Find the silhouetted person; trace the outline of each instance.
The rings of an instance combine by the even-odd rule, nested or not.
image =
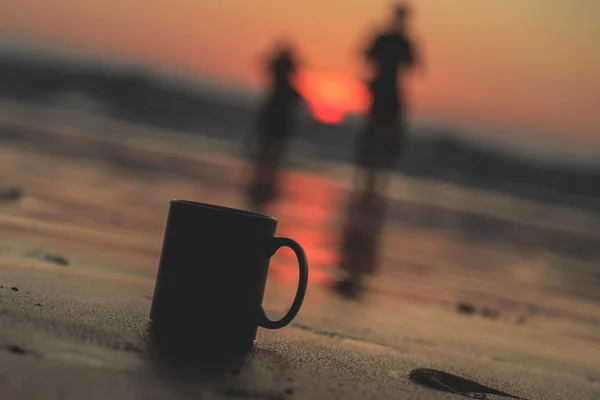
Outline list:
[[[373,274],[379,261],[379,241],[384,226],[385,208],[385,199],[375,192],[358,191],[351,196],[343,228],[343,234],[340,253],[339,267],[345,275],[336,287],[345,295],[352,297],[359,295],[362,288],[362,278],[366,275]]]
[[[405,125],[405,110],[400,81],[402,74],[415,65],[415,55],[414,46],[407,35],[407,19],[410,12],[406,5],[398,5],[395,9],[392,23],[390,29],[379,34],[365,51],[364,56],[367,62],[373,68],[373,76],[369,84],[372,100],[371,107],[368,114],[365,128],[359,136],[356,148],[356,163],[359,168],[358,183],[358,188],[370,192],[376,190],[384,191],[388,173],[383,173],[394,169],[403,144]]]
[[[390,28],[376,36],[362,55],[374,72],[369,84],[372,101],[367,117],[365,128],[360,132],[356,146],[355,160],[357,168],[356,192],[351,196],[342,235],[340,254],[340,269],[345,275],[336,287],[346,295],[357,296],[363,288],[363,277],[376,271],[379,250],[380,234],[383,228],[385,203],[385,192],[389,176],[395,167],[402,149],[405,133],[405,109],[400,84],[402,73],[410,69],[416,62],[414,47],[407,34],[406,23],[410,12],[406,5],[396,5]]]
[[[301,98],[293,83],[293,79],[297,69],[297,63],[292,48],[286,44],[280,44],[272,56],[268,61],[266,69],[270,79],[267,97],[260,112],[258,131],[254,141],[251,145],[253,153],[254,163],[253,177],[248,188],[248,197],[251,209],[259,212],[276,198],[278,194],[278,178],[282,160],[291,132],[291,120],[296,110]]]

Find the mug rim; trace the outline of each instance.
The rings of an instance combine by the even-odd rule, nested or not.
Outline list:
[[[271,220],[277,222],[277,219],[275,217],[271,216],[250,211],[243,210],[235,208],[206,203],[199,202],[190,200],[176,199],[172,199],[171,203],[177,204],[188,205],[211,209],[217,211],[229,213],[233,213],[247,216],[252,217]]]

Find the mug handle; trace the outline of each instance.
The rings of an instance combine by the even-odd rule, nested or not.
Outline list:
[[[277,321],[270,320],[261,306],[260,310],[259,321],[259,326],[269,329],[279,329],[284,327],[290,323],[295,317],[299,311],[304,299],[308,282],[308,268],[306,255],[301,245],[293,239],[285,237],[274,237],[269,257],[271,257],[282,247],[288,247],[294,252],[298,260],[299,272],[299,281],[296,294],[293,302],[288,312],[284,317]]]

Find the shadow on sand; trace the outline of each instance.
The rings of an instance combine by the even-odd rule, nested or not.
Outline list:
[[[409,374],[409,380],[421,386],[429,388],[434,390],[461,395],[465,397],[473,398],[483,400],[488,400],[490,395],[503,397],[520,400],[526,400],[526,399],[505,393],[480,384],[474,381],[438,370],[425,368],[413,369]]]
[[[153,375],[171,391],[176,391],[177,397],[192,398],[210,398],[223,396],[227,398],[262,400],[281,400],[294,391],[292,380],[288,375],[287,364],[278,353],[254,345],[249,349],[243,351],[234,347],[225,351],[203,348],[202,352],[194,345],[185,345],[190,341],[182,339],[175,345],[164,346],[165,338],[159,337],[148,323],[139,333],[145,348],[144,357]],[[264,368],[270,371],[269,379],[264,379]]]
[[[270,381],[260,384],[258,380],[261,375],[257,370],[257,365],[265,363],[271,371],[279,370],[281,374],[285,375],[285,369],[279,355],[268,350],[254,347],[247,353],[238,357],[225,358],[221,360],[208,362],[179,362],[171,359],[151,357],[152,373],[172,390],[178,391],[181,396],[202,397],[207,393],[228,398],[262,400],[283,400],[286,396],[294,391],[290,382],[290,378],[284,379],[280,376],[280,384],[274,386]]]

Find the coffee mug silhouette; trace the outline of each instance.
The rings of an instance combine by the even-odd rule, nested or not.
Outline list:
[[[286,326],[295,318],[302,304],[308,284],[308,267],[305,253],[301,245],[292,239],[275,236],[277,220],[273,217],[226,207],[181,200],[171,200],[169,209],[162,249],[149,318],[150,332],[159,350],[176,359],[192,361],[212,360],[237,356],[250,350],[255,341],[258,327],[278,329]],[[280,247],[289,247],[297,256],[299,268],[299,281],[295,297],[289,310],[284,317],[276,321],[269,319],[262,306],[270,259]]]

